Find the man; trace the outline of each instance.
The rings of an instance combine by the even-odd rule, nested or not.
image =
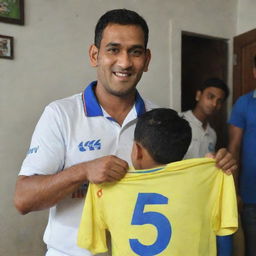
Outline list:
[[[221,109],[222,105],[227,98],[229,94],[229,90],[226,84],[221,79],[215,78],[210,78],[203,83],[199,88],[196,93],[196,104],[193,110],[189,110],[182,113],[182,116],[189,122],[192,129],[192,140],[187,152],[184,157],[184,159],[196,158],[205,156],[206,154],[215,152],[215,150],[217,139],[216,133],[209,123],[210,117],[216,114]],[[234,239],[230,236],[217,236],[217,246],[219,251],[218,255],[230,255],[232,250],[232,241]]]
[[[208,152],[215,152],[215,148],[217,139],[216,133],[209,123],[209,118],[218,112],[221,108],[223,103],[227,98],[229,94],[229,90],[226,84],[221,80],[217,78],[213,78],[205,81],[197,91],[195,99],[196,99],[196,104],[193,110],[189,110],[182,113],[182,116],[189,122],[192,129],[192,140],[189,148],[184,158],[186,159],[193,158],[201,157],[205,156]]]
[[[233,177],[225,175],[222,171],[216,168],[213,160],[205,158],[182,161],[191,140],[191,129],[187,121],[178,116],[177,112],[171,109],[158,108],[147,112],[139,117],[135,130],[132,157],[133,166],[138,170],[130,170],[126,176],[119,182],[103,184],[90,184],[79,229],[78,242],[79,246],[86,248],[95,253],[107,251],[105,231],[109,230],[111,234],[112,249],[113,255],[164,255],[217,256],[216,235],[222,236],[234,233],[237,227],[237,216],[236,195]],[[228,250],[218,250],[218,256],[231,255]]]
[[[62,100],[56,101],[47,106],[36,128],[32,138],[31,147],[26,158],[23,163],[17,183],[15,197],[15,205],[22,215],[32,211],[50,208],[49,221],[44,236],[44,240],[47,245],[47,256],[80,256],[91,255],[88,251],[78,248],[76,244],[77,231],[82,211],[83,203],[82,197],[86,194],[86,182],[96,183],[108,182],[120,180],[126,174],[130,160],[130,153],[132,148],[133,134],[137,116],[155,107],[151,102],[142,99],[136,90],[136,86],[144,72],[146,72],[150,61],[150,51],[147,47],[148,35],[148,27],[144,19],[133,11],[122,9],[109,11],[102,16],[96,25],[94,45],[90,46],[89,53],[91,65],[97,69],[97,81],[91,83],[83,93]],[[215,155],[220,167],[230,172],[236,167],[231,155],[226,150],[222,150]]]
[[[240,161],[241,172],[235,172],[238,193],[241,198],[241,202],[243,202],[241,213],[242,224],[245,237],[245,252],[246,256],[252,256],[256,255],[256,246],[255,242],[256,234],[256,185],[256,162],[255,158],[256,152],[256,142],[255,138],[256,134],[256,89],[240,97],[236,102],[233,107],[229,123],[229,149],[238,162]],[[256,56],[254,56],[253,63],[253,75],[256,80]],[[239,158],[241,153],[241,159]]]

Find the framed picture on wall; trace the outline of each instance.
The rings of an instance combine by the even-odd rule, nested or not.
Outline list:
[[[8,36],[0,35],[0,58],[13,59],[13,37]]]
[[[10,23],[15,24],[24,25],[24,0],[0,0],[0,22]]]

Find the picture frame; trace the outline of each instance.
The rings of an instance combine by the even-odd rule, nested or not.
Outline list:
[[[14,57],[13,50],[13,44],[14,38],[10,36],[0,35],[0,58],[11,59],[15,58]]]
[[[24,0],[0,0],[0,22],[2,22],[14,24],[24,25]]]

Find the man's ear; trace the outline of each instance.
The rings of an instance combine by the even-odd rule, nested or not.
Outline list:
[[[144,72],[147,72],[148,71],[148,67],[151,59],[151,51],[148,49],[146,49],[146,57],[144,69]]]
[[[201,91],[199,89],[196,93],[195,101],[196,99],[197,103],[200,99],[201,95]]]
[[[98,54],[99,50],[95,45],[91,45],[89,49],[89,53],[90,63],[92,67],[97,67],[98,63]]]
[[[253,70],[253,75],[256,80],[256,67],[254,67]]]

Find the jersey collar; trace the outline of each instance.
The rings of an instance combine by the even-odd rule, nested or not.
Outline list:
[[[83,104],[84,108],[85,115],[89,117],[101,116],[105,116],[104,115],[103,111],[95,95],[94,90],[95,87],[97,83],[97,81],[93,81],[86,87],[82,95]],[[145,104],[142,98],[136,89],[135,103],[135,107],[137,114],[137,116],[139,116],[146,112],[145,105]]]
[[[253,93],[253,98],[256,98],[256,90],[254,90]]]

